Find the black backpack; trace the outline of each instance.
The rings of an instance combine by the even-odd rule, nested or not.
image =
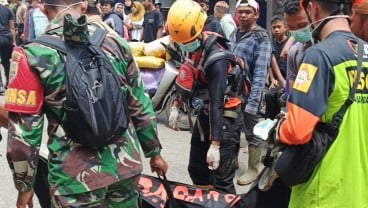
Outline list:
[[[100,28],[97,28],[90,39],[89,44],[78,44],[71,46],[59,39],[49,35],[43,35],[33,41],[53,48],[66,55],[66,69],[67,73],[66,82],[66,100],[63,107],[66,113],[64,121],[59,120],[69,138],[78,143],[91,147],[100,148],[112,143],[116,139],[122,136],[128,127],[129,123],[129,118],[128,105],[126,100],[126,96],[122,91],[118,76],[113,67],[109,59],[100,47],[107,33]]]

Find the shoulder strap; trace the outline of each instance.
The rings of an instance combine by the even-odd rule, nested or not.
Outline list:
[[[227,39],[218,36],[218,35],[211,33],[207,38],[205,42],[204,47],[201,58],[199,62],[199,69],[203,71],[209,66],[215,62],[216,61],[222,58],[225,58],[231,61],[235,60],[235,57],[229,52],[224,44],[226,44]],[[208,54],[206,53],[217,43],[218,43],[225,48],[219,50],[214,53]]]
[[[352,87],[350,91],[349,96],[341,107],[338,112],[335,113],[331,122],[331,125],[336,128],[340,128],[339,127],[346,112],[349,106],[354,102],[355,98],[355,94],[359,83],[362,65],[363,53],[364,43],[362,40],[358,39],[358,45],[357,72],[353,87]]]
[[[69,46],[65,42],[60,39],[50,35],[46,34],[44,34],[31,41],[31,42],[40,43],[40,44],[48,46],[57,50],[65,54],[67,54],[69,50]],[[102,43],[106,35],[106,31],[98,27],[96,27],[95,31],[92,35],[90,39],[90,43],[95,45],[100,46]]]
[[[33,43],[38,43],[52,48],[57,50],[65,54],[67,54],[68,50],[68,47],[65,42],[58,38],[47,34],[44,34],[31,41],[30,42],[30,43],[35,42]]]
[[[204,70],[205,70],[215,62],[221,59],[225,59],[230,61],[234,63],[236,62],[236,59],[234,54],[226,50],[222,49],[219,50],[214,53],[211,53],[207,58],[204,64],[203,69]]]

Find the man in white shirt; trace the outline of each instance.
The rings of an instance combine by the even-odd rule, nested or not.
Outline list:
[[[219,21],[226,38],[229,39],[230,35],[234,30],[236,27],[236,25],[231,15],[230,13],[229,15],[229,6],[227,2],[223,1],[218,1],[215,5],[214,10],[214,14],[215,18]]]

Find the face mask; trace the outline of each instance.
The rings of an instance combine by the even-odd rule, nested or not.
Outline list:
[[[193,52],[199,48],[200,46],[200,42],[197,38],[195,41],[185,44],[180,43],[178,44],[181,50],[184,51],[189,52]]]
[[[344,18],[349,19],[351,18],[347,15],[334,15],[330,16],[323,18],[319,20],[317,20],[311,23],[310,26],[314,25],[315,24],[319,23],[318,25],[314,27],[314,28],[311,32],[313,33],[315,31],[321,26],[323,21],[330,19],[339,18]]]
[[[310,27],[314,29],[311,31],[313,39],[316,44],[319,40],[320,39],[319,34],[324,26],[330,19],[339,18],[347,18],[349,20],[350,17],[346,15],[333,15],[317,20],[311,23],[310,26]],[[340,10],[336,11],[339,12]],[[316,25],[316,26],[313,25],[317,24]],[[336,13],[335,11],[334,13]]]
[[[81,2],[77,2],[73,4],[69,5],[62,5],[56,4],[44,3],[42,4],[51,6],[60,7],[64,7],[64,9],[63,9],[56,14],[54,18],[56,18],[65,11],[69,9],[70,9],[77,13],[78,14],[80,13],[72,8],[74,6],[82,3],[82,0]]]
[[[304,43],[310,41],[312,38],[312,34],[310,25],[309,25],[305,27],[297,30],[291,31],[290,30],[291,36],[293,36],[296,41],[299,42]]]

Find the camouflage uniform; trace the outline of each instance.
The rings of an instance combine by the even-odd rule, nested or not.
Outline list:
[[[146,157],[152,157],[158,155],[162,149],[157,136],[157,124],[155,115],[150,99],[146,93],[139,71],[130,51],[128,44],[121,38],[109,32],[106,37],[102,48],[111,61],[122,83],[123,89],[126,93],[131,117],[130,122],[130,128],[118,139],[112,144],[100,150],[88,148],[75,143],[65,136],[65,132],[58,121],[63,120],[65,115],[63,104],[65,100],[65,82],[66,78],[65,57],[53,49],[36,43],[32,43],[25,46],[28,62],[33,70],[38,74],[43,87],[44,101],[41,112],[34,114],[24,114],[9,112],[9,128],[7,158],[12,171],[17,189],[21,191],[27,191],[31,190],[36,172],[45,114],[48,120],[48,126],[47,131],[48,135],[49,163],[49,182],[52,195],[59,196],[81,194],[81,198],[91,197],[82,194],[97,194],[109,186],[118,186],[122,187],[131,182],[130,187],[135,186],[137,179],[142,171],[142,164],[141,157],[142,149]],[[53,19],[46,31],[54,31],[55,36],[63,38],[63,19]],[[89,37],[88,33],[77,37],[68,37],[74,41],[78,40],[82,41]],[[89,34],[93,34],[95,26],[88,25]],[[13,66],[11,74],[15,75],[18,68]],[[73,31],[73,28],[68,28],[64,24],[64,30]]]

